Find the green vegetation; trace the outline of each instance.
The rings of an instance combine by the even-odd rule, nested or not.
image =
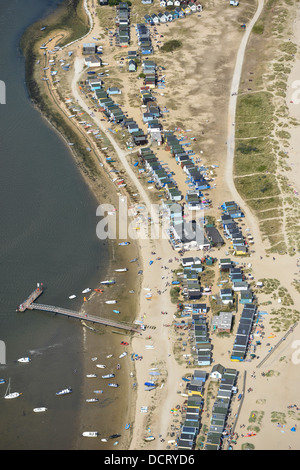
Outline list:
[[[171,302],[173,303],[177,303],[179,299],[180,293],[181,288],[179,286],[175,286],[170,289]]]
[[[261,15],[254,27],[247,49],[237,105],[236,124],[236,151],[234,165],[235,183],[238,191],[258,217],[263,240],[270,242],[267,252],[295,254],[299,245],[296,227],[299,216],[300,203],[291,197],[292,193],[287,176],[284,172],[291,170],[286,159],[285,149],[289,148],[290,126],[299,125],[290,118],[286,100],[288,75],[291,71],[291,66],[297,52],[297,46],[290,39],[289,26],[293,20],[297,7],[296,0],[267,0]],[[286,199],[292,199],[292,203],[285,204]]]
[[[182,45],[181,41],[177,40],[174,39],[174,40],[167,41],[160,49],[161,51],[166,52],[172,52],[182,47]]]

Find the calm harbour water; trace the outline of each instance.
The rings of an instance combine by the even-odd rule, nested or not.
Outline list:
[[[61,2],[57,0],[0,0],[0,79],[6,83],[6,104],[0,106],[0,338],[6,344],[6,365],[0,365],[0,378],[11,379],[11,391],[23,392],[22,398],[14,400],[3,400],[7,384],[0,385],[0,449],[72,449],[78,432],[76,424],[78,419],[77,412],[81,400],[82,368],[82,326],[73,320],[38,311],[19,313],[15,309],[35,287],[37,282],[43,282],[46,288],[38,302],[79,309],[83,298],[81,291],[86,287],[95,287],[108,261],[107,250],[96,236],[96,202],[82,178],[68,149],[62,140],[33,107],[29,99],[25,84],[24,59],[19,49],[19,42],[24,30],[35,21],[54,9]],[[69,386],[75,391],[67,397],[55,397],[56,391]],[[33,414],[33,407],[46,406],[51,412]],[[29,364],[18,363],[16,359],[29,355],[32,360]],[[72,294],[78,294],[73,304],[67,297]]]

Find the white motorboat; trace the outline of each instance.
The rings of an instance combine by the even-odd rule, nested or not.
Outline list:
[[[100,364],[96,364],[96,367],[101,368],[106,368],[106,365]]]
[[[108,386],[117,388],[119,385],[115,383],[109,383]]]
[[[56,392],[56,395],[64,395],[72,393],[72,389],[70,387],[65,389],[64,389],[60,391]]]
[[[95,374],[87,374],[86,377],[89,378],[95,378],[98,376]]]
[[[98,394],[102,394],[103,392],[103,390],[94,390],[94,393]]]
[[[105,301],[106,304],[115,304],[118,302],[115,300],[108,300],[110,301]]]
[[[104,438],[100,440],[103,442],[107,442],[107,439]]]
[[[30,358],[28,357],[21,357],[23,358],[19,358],[18,361],[19,362],[24,363],[28,363],[30,362]]]
[[[86,399],[86,402],[89,403],[98,402],[99,401],[98,398],[89,398],[91,399]]]
[[[122,268],[118,269],[115,269],[115,272],[124,272],[128,271],[128,268]]]
[[[43,412],[47,411],[47,408],[45,407],[37,407],[39,408],[34,408],[33,411],[37,413],[39,412]]]
[[[22,393],[16,392],[11,392],[10,389],[10,378],[9,380],[8,387],[7,387],[4,397],[6,399],[11,399],[16,398],[22,395]]]
[[[105,357],[110,358],[114,355],[110,354]]]
[[[100,434],[98,432],[94,431],[86,431],[88,432],[83,432],[82,435],[84,437],[96,437]]]
[[[126,352],[124,352],[118,357],[121,358],[125,357],[128,353]]]
[[[89,288],[87,288],[83,290],[82,293],[84,293],[84,294],[89,292],[92,290]]]
[[[108,374],[103,376],[101,377],[105,379],[108,378],[112,378],[116,375],[112,374]]]
[[[69,299],[73,299],[76,298],[76,295],[73,295],[69,296]]]

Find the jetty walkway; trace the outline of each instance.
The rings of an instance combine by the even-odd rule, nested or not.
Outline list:
[[[104,325],[126,330],[138,333],[142,332],[132,325],[122,322],[120,322],[91,315],[85,313],[81,313],[71,310],[60,307],[54,306],[35,303],[34,302],[43,292],[43,285],[38,283],[36,288],[23,303],[19,305],[17,311],[22,312],[26,310],[36,310],[52,312],[52,313],[59,314],[78,319]]]

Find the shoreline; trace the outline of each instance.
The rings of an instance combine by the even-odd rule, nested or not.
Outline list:
[[[193,371],[195,367],[188,367],[185,363],[179,364],[175,357],[174,350],[176,342],[176,332],[168,326],[173,322],[176,306],[171,303],[168,286],[168,282],[172,279],[174,266],[176,262],[177,253],[172,250],[168,240],[153,241],[149,240],[143,240],[139,249],[139,259],[142,257],[146,273],[140,278],[141,284],[137,293],[135,306],[137,320],[142,320],[153,329],[146,332],[150,337],[148,344],[141,335],[132,338],[132,352],[143,356],[143,360],[127,364],[128,368],[121,368],[128,373],[132,365],[135,370],[138,386],[137,394],[129,393],[127,407],[121,407],[125,414],[124,418],[133,423],[134,433],[131,426],[126,443],[120,439],[120,445],[132,450],[145,449],[155,449],[160,450],[166,446],[158,439],[148,443],[140,442],[148,427],[155,436],[160,435],[167,436],[173,419],[170,415],[170,409],[179,402],[179,392],[183,390],[183,385],[181,381],[182,374]],[[255,237],[255,252],[246,259],[232,256],[236,262],[250,262],[256,279],[275,276],[274,269],[280,263],[280,271],[276,275],[284,287],[291,289],[294,298],[295,290],[289,284],[288,274],[294,261],[283,255],[274,265],[273,258],[265,254],[265,246],[259,243],[259,237]],[[251,372],[254,362],[237,364],[231,362],[224,352],[232,347],[233,335],[222,340],[214,338],[214,360],[226,363],[227,367],[236,367],[242,376],[243,371]],[[146,370],[158,366],[161,373],[160,386],[150,398],[148,393],[141,389],[147,374]],[[243,405],[243,409],[239,420],[246,420],[251,410],[259,405],[250,396]],[[149,416],[141,415],[140,410],[147,402],[149,406]],[[278,392],[278,401],[282,407],[286,399],[285,393]],[[215,196],[219,202],[226,192],[226,197],[231,195],[230,188],[226,191],[223,187],[223,193]],[[261,378],[256,390],[263,395],[264,389],[264,382]],[[151,290],[153,294],[151,302],[145,297],[144,289]],[[266,409],[272,409],[273,404],[271,394],[269,394]],[[226,247],[218,250],[217,257],[225,255]],[[153,250],[156,254],[153,264],[148,266]],[[92,307],[92,303],[97,300],[95,294],[90,304],[92,308],[100,308],[101,302],[97,305]],[[268,335],[272,333],[272,324],[267,324]],[[261,446],[263,441],[259,437],[254,445]],[[284,363],[275,365],[281,371],[285,367]],[[265,436],[271,425],[267,424],[263,431]],[[255,383],[252,376],[248,376],[248,383]],[[169,316],[160,315],[160,311],[167,311]],[[150,345],[152,349],[144,351],[146,344]],[[199,257],[199,251],[190,255]],[[227,134],[222,130],[220,139]],[[286,343],[286,347],[291,344],[292,338]],[[210,371],[213,364],[205,368]],[[116,334],[115,342],[117,347],[118,338]],[[258,299],[265,298],[258,293]],[[88,309],[88,302],[82,306]],[[113,195],[117,197],[116,187]],[[267,351],[264,344],[262,351]],[[96,339],[93,346],[97,348]],[[261,262],[262,254],[265,262]],[[159,292],[167,292],[161,296]],[[251,223],[246,217],[245,222]],[[124,160],[127,155],[123,152]],[[86,365],[90,364],[87,358]],[[238,321],[234,326],[236,330]],[[159,257],[162,262],[157,262]],[[268,437],[269,442],[273,437]],[[180,403],[184,400],[180,397]],[[238,403],[234,403],[235,409]],[[95,442],[95,448],[99,448]]]
[[[66,124],[66,128],[59,128],[57,121],[48,106],[43,100],[41,95],[35,96],[39,86],[34,77],[36,56],[32,51],[40,39],[31,42],[29,48],[20,47],[25,59],[26,75],[26,84],[32,105],[40,113],[42,117],[64,142],[67,146],[69,140],[73,140],[74,129]],[[79,151],[69,146],[69,149],[83,179],[87,184],[93,196],[98,203],[108,202],[117,207],[118,198],[118,194],[112,182],[108,180],[106,172],[99,169],[97,171],[102,183],[104,178],[107,193],[109,193],[109,201],[107,201],[107,195],[103,198],[101,194],[103,186],[99,191],[98,184],[90,177],[88,172],[89,168],[82,164],[82,157]],[[108,239],[108,246],[110,253],[110,264],[105,273],[102,273],[99,279],[99,286],[93,286],[96,288],[102,287],[100,282],[106,279],[114,278],[114,270],[120,267],[117,261],[121,256],[122,248],[118,246],[118,240],[112,241]],[[99,339],[106,328],[95,329],[96,333],[85,326],[83,322],[84,354],[85,357],[87,349],[92,358],[99,349]],[[116,425],[119,429],[119,421],[123,423],[132,423],[134,414],[134,395],[129,391],[128,395],[130,399],[125,408],[121,399]],[[100,295],[94,292],[89,299],[81,305],[80,311],[86,311],[95,314],[95,310],[100,309],[99,301],[96,297]],[[106,332],[105,334],[110,336],[110,340],[106,340],[112,342],[112,349],[121,352],[120,341],[124,335],[130,341],[131,336],[125,333],[115,334]],[[135,293],[130,296],[128,303],[132,312],[128,321],[132,321],[137,317],[133,307],[138,306],[139,300],[139,287]],[[138,243],[131,244],[131,249],[127,251],[127,255],[124,264],[128,266],[131,258],[138,258],[140,261],[140,249]],[[83,376],[85,383],[83,390],[84,395],[89,392],[90,387],[90,383],[85,379],[85,375],[90,372],[90,358],[83,359],[84,367]],[[86,404],[83,404],[79,413],[79,423],[81,423],[82,433],[86,428],[84,421],[88,421],[94,416],[86,416],[87,409]],[[75,447],[77,449],[94,448],[90,440],[86,441],[79,435]],[[125,386],[129,390],[130,384],[129,369],[132,373],[132,368],[128,364],[125,370],[128,372],[126,379],[123,373],[121,391]],[[129,442],[131,439],[132,427],[126,435],[122,437],[122,443],[125,447],[129,447]],[[57,19],[57,12],[56,10],[48,17],[42,20],[46,22],[54,17]],[[27,29],[25,34],[37,25],[42,24],[40,19]],[[63,7],[67,0],[58,7],[64,16]],[[129,252],[134,251],[134,255],[129,256]],[[105,443],[101,446],[105,450]],[[109,309],[106,307],[106,316]],[[91,409],[92,415],[96,412]],[[124,310],[126,310],[126,304],[124,304]],[[100,331],[100,337],[96,334]],[[75,41],[83,39],[79,38]],[[111,434],[115,433],[111,430]]]

